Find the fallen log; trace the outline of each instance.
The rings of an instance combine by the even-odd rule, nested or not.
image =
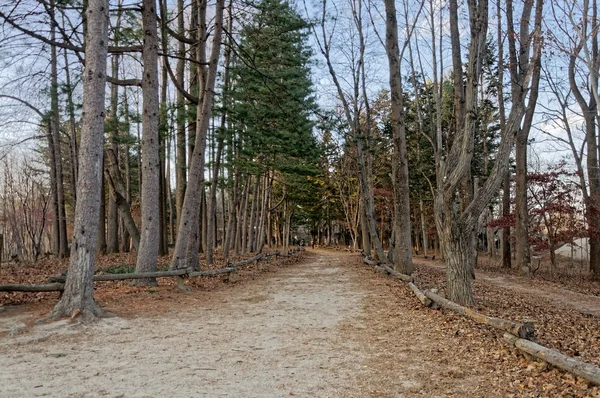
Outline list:
[[[39,292],[64,291],[64,283],[50,283],[48,284],[36,284],[32,285],[24,284],[12,284],[0,285],[0,291],[25,292]]]
[[[126,280],[163,277],[193,277],[212,276],[234,272],[239,267],[258,261],[263,258],[270,256],[260,253],[250,258],[242,261],[236,264],[230,264],[226,267],[221,269],[212,270],[194,271],[190,268],[165,271],[142,273],[106,274],[98,275],[94,275],[93,281],[107,281]],[[49,278],[49,281],[55,283],[62,285],[66,280],[66,276],[55,276]],[[52,289],[48,288],[48,290],[20,290],[23,291],[56,291],[56,288]],[[276,252],[271,255],[281,256],[279,252]],[[38,285],[36,286],[54,286],[53,285]],[[33,285],[19,285],[24,287]],[[182,281],[178,280],[178,283]]]
[[[280,257],[284,257],[288,258],[294,256],[294,254],[301,251],[302,250],[298,250],[294,249],[295,250],[289,250],[287,254],[281,254]]]
[[[214,270],[209,270],[192,272],[187,275],[190,277],[197,277],[212,276],[230,273],[234,271],[236,269],[231,267],[225,267],[227,268],[223,268]]]
[[[265,258],[269,258],[274,256],[277,257],[281,254],[280,253],[279,251],[274,251],[276,252],[269,253],[265,255]]]
[[[267,258],[267,255],[261,254],[259,254],[235,264],[230,263],[224,268],[212,270],[207,270],[191,272],[187,275],[190,277],[195,277],[212,276],[230,273],[234,271],[239,267],[258,261],[263,258]]]
[[[372,266],[376,266],[378,265],[377,261],[369,259],[370,258],[364,257],[363,258],[363,262],[368,265]]]
[[[535,332],[533,323],[529,322],[523,323],[519,323],[485,315],[477,312],[446,299],[430,291],[425,291],[424,294],[439,305],[446,308],[473,319],[476,323],[484,324],[504,331],[517,336],[523,339],[531,340],[534,339]]]
[[[522,351],[538,359],[542,360],[555,366],[578,376],[596,385],[600,385],[600,368],[592,364],[573,358],[554,350],[525,339],[520,338],[510,333],[505,333],[504,338],[517,348]]]
[[[107,281],[126,280],[163,277],[171,277],[187,275],[191,272],[191,267],[186,269],[182,269],[166,271],[149,272],[141,273],[108,274],[94,275],[93,280],[96,281]],[[60,282],[64,283],[66,280],[66,276],[56,276],[50,278],[50,282]]]
[[[433,300],[432,300],[423,293],[413,282],[409,282],[408,284],[417,297],[421,302],[421,303],[427,307],[431,307],[434,302]]]
[[[400,279],[405,282],[413,282],[413,278],[410,276],[399,272],[384,264],[384,265],[381,266],[390,274]]]
[[[232,268],[234,269],[238,267],[252,263],[256,261],[258,261],[264,257],[265,255],[261,253],[258,254],[248,259],[242,261],[236,264],[231,264],[226,268]]]

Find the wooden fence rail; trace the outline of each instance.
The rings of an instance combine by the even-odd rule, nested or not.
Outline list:
[[[194,271],[190,268],[174,270],[142,273],[130,273],[94,275],[93,281],[106,281],[129,280],[151,278],[173,277],[177,278],[178,286],[182,286],[183,278],[196,277],[205,277],[228,274],[233,272],[242,267],[264,259],[269,259],[272,257],[290,257],[303,250],[305,250],[300,247],[289,251],[284,256],[278,251],[266,254],[260,253],[252,257],[235,264],[229,262],[226,267],[222,269]],[[49,284],[12,284],[0,285],[0,291],[41,292],[60,291],[64,291],[64,284],[66,280],[66,275],[49,277]]]
[[[519,323],[485,315],[446,299],[431,291],[421,291],[414,282],[412,277],[400,273],[392,269],[387,264],[381,264],[370,258],[364,256],[363,263],[373,266],[378,270],[383,271],[407,283],[419,300],[427,307],[437,308],[441,307],[456,312],[473,320],[478,323],[487,325],[505,332],[504,338],[516,348],[539,360],[549,363],[561,369],[572,373],[596,385],[600,385],[600,367],[568,356],[557,351],[538,344],[534,342],[535,336],[534,324],[530,322]]]

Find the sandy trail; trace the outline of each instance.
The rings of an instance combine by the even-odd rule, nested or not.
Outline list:
[[[19,333],[0,339],[0,397],[280,397],[366,397],[505,396],[509,383],[491,377],[481,364],[489,359],[466,344],[462,347],[453,331],[439,334],[441,314],[426,311],[406,298],[390,296],[389,281],[356,264],[356,257],[343,253],[319,251],[308,255],[305,262],[266,274],[259,279],[210,293],[212,299],[182,306],[175,302],[170,313],[152,317],[104,319],[92,326],[72,325],[65,321],[35,327],[31,332]],[[8,312],[0,315],[0,329],[15,320]],[[495,355],[493,346],[488,355]]]

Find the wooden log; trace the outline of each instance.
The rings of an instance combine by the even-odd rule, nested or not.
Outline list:
[[[50,283],[48,284],[36,284],[32,285],[24,284],[12,284],[0,285],[0,291],[26,292],[39,292],[64,291],[64,283]]]
[[[413,282],[409,282],[408,284],[409,286],[415,294],[421,303],[427,307],[431,307],[434,302],[421,291]]]
[[[413,282],[413,278],[410,276],[399,272],[384,264],[384,265],[381,266],[390,274],[400,279],[405,282]]]
[[[363,257],[363,262],[368,265],[372,266],[376,266],[379,264],[374,260],[370,259],[366,257]]]
[[[430,291],[425,291],[424,294],[429,298],[441,306],[466,316],[478,323],[488,325],[528,340],[534,339],[535,332],[533,323],[529,322],[523,323],[519,323],[485,315],[477,312],[446,299]]]
[[[140,273],[108,274],[94,275],[93,281],[106,281],[127,280],[148,278],[165,277],[171,277],[187,275],[191,272],[191,267],[186,269],[182,269],[166,271],[163,271]],[[66,276],[58,276],[56,277],[51,277],[50,282],[66,282]]]
[[[226,268],[211,270],[200,271],[192,272],[187,275],[190,277],[198,277],[213,276],[225,274],[230,273],[236,270],[236,268],[230,267],[226,267]]]
[[[276,252],[269,253],[264,256],[267,258],[269,258],[274,256],[277,257],[281,254],[280,253],[279,251],[274,251]]]
[[[555,366],[578,376],[596,385],[600,385],[600,368],[592,364],[573,358],[554,350],[525,339],[520,338],[510,333],[505,333],[504,338],[517,348],[522,351],[538,359],[542,360]]]
[[[191,272],[187,275],[190,277],[195,277],[212,276],[226,274],[233,272],[238,268],[244,265],[250,264],[254,262],[258,261],[263,258],[266,258],[266,255],[260,253],[250,258],[245,260],[244,260],[236,264],[230,264],[224,268],[212,270],[206,270],[194,272]]]
[[[236,264],[233,264],[229,265],[229,268],[236,268],[245,265],[250,264],[254,262],[259,260],[264,257],[264,254],[260,253],[248,259],[242,261]]]

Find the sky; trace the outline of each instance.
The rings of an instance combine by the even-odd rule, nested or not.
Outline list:
[[[31,46],[30,41],[18,46],[8,45],[8,40],[14,32],[4,28],[0,33],[0,94],[9,94],[21,97],[43,111],[48,109],[47,70],[48,49]],[[350,0],[328,0],[327,5],[327,32],[335,31],[332,50],[335,69],[346,90],[351,86],[349,67],[354,61],[357,38],[350,7]],[[371,99],[388,86],[387,58],[377,33],[382,37],[385,29],[382,5],[377,1],[368,14],[367,6],[363,4],[363,12],[367,49],[366,58],[367,90]],[[9,99],[0,99],[0,157],[13,148],[13,144],[38,134],[39,117],[35,113]],[[540,95],[540,104],[531,136],[533,140],[530,158],[539,164],[556,161],[569,154],[562,146],[550,141],[544,131],[548,131],[557,136],[564,136],[564,130],[561,125],[544,114],[544,108],[552,110],[555,105],[550,94],[543,89]],[[314,52],[313,78],[318,102],[323,108],[332,109],[338,104],[336,91],[314,37],[310,37]],[[413,43],[418,42],[425,74],[431,76],[431,36],[428,17],[430,4],[434,6],[436,23],[440,17],[439,8],[447,4],[442,0],[433,0],[432,3],[427,2],[416,24]],[[315,0],[296,0],[298,11],[310,20],[320,19],[321,3]],[[448,34],[447,9],[441,15],[444,50],[441,61],[445,67],[443,71],[446,75],[451,67]],[[401,41],[406,37],[406,31],[403,2],[397,4]],[[490,4],[490,34],[495,36],[495,2]],[[409,24],[413,21],[418,9],[415,2],[408,0]],[[404,52],[403,75],[408,75],[408,52]],[[126,64],[132,74],[139,73],[139,64],[131,63]],[[463,6],[461,33],[468,36]],[[28,0],[23,2],[39,12],[39,2]],[[580,118],[573,108],[569,116],[576,126]],[[546,28],[552,29],[553,19],[549,17]],[[26,147],[34,145],[31,140],[20,145]],[[9,7],[12,2],[5,0],[1,7]],[[81,101],[80,89],[77,93],[77,100]],[[174,88],[170,87],[170,95],[174,96]],[[34,22],[30,26],[40,26]],[[132,106],[137,98],[133,97]],[[561,10],[550,10],[556,13]]]

